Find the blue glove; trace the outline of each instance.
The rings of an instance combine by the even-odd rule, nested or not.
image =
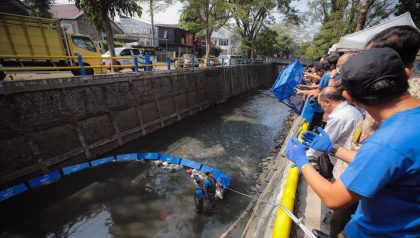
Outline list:
[[[299,141],[296,137],[290,139],[286,147],[286,157],[298,166],[299,170],[301,171],[303,165],[308,164],[309,162],[306,156],[306,153],[305,148]]]
[[[327,133],[320,127],[318,127],[318,131],[321,134],[317,134],[311,131],[307,131],[303,133],[302,134],[303,144],[306,146],[322,152],[326,153],[330,152],[333,146],[333,144],[330,139]]]

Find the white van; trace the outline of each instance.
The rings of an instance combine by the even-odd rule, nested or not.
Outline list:
[[[226,66],[242,64],[242,56],[238,55],[219,55],[218,59],[220,64],[220,65],[224,65]],[[221,63],[224,61],[224,64]]]
[[[150,57],[151,63],[156,63],[156,58],[154,54],[153,56],[153,52],[150,52],[146,50],[136,49],[138,48],[124,47],[118,47],[113,49],[115,49],[115,55],[118,56],[130,56],[133,58],[121,59],[117,59],[117,64],[120,65],[127,65],[134,64],[134,57],[137,57],[139,65],[140,64],[146,64],[144,54],[147,53],[151,56]],[[104,65],[111,65],[111,59],[104,59],[102,60]],[[101,56],[105,57],[109,57],[110,56],[110,52],[108,51]],[[144,66],[140,66],[141,69]]]

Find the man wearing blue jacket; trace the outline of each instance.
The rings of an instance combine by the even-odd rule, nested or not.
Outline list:
[[[195,209],[194,209],[196,213],[201,213],[203,210],[204,201],[206,198],[206,190],[204,189],[203,180],[199,179],[198,179],[194,182],[196,182],[195,195],[194,194],[195,205]]]

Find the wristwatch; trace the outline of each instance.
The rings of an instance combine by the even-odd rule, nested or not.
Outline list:
[[[339,147],[342,147],[340,145],[336,144],[335,143],[331,149],[328,154],[332,156],[336,156],[335,155]]]

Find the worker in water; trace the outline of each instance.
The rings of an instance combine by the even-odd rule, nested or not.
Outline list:
[[[203,207],[204,201],[206,197],[206,190],[204,189],[203,180],[199,179],[195,181],[196,183],[195,193],[194,197],[195,203],[195,209],[194,209],[196,213],[200,213],[203,211]]]
[[[217,183],[216,179],[215,179],[212,171],[208,171],[205,173],[207,177],[204,182],[204,187],[206,191],[207,199],[210,203],[214,200],[215,196]]]
[[[216,195],[216,191],[217,189],[221,189],[221,184],[215,179],[212,171],[209,171],[205,173],[207,176],[207,177],[204,181],[204,187],[206,191],[206,197],[208,204],[208,209],[209,211],[213,211],[213,213],[216,209],[217,211],[215,201]]]

